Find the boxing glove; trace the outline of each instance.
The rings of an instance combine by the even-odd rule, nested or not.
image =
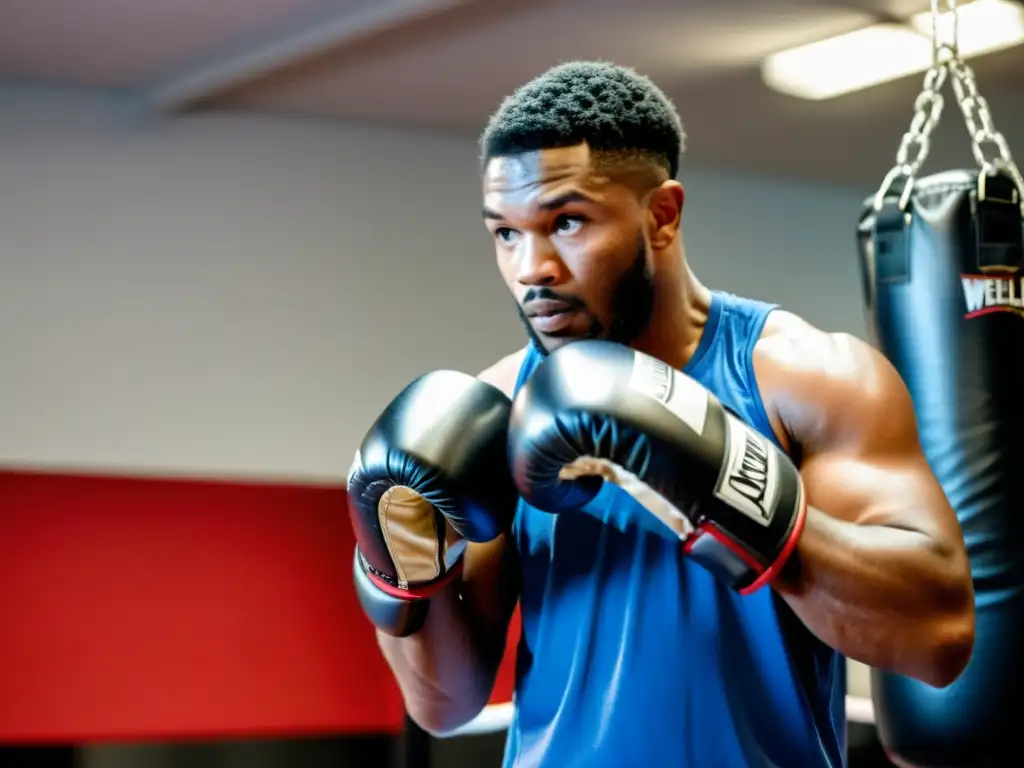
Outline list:
[[[523,498],[536,508],[553,513],[581,510],[597,493],[605,480],[617,483],[634,496],[647,519],[637,522],[681,543],[687,553],[742,594],[752,592],[772,580],[795,548],[807,512],[798,468],[772,442],[727,411],[709,391],[689,377],[654,358],[611,342],[586,340],[560,347],[540,364],[514,401],[509,428],[509,460],[514,480]]]
[[[459,572],[466,541],[485,542],[497,538],[511,522],[518,497],[509,474],[506,456],[508,419],[512,401],[499,390],[468,375],[451,371],[437,371],[417,378],[394,399],[372,425],[358,449],[347,479],[348,508],[357,543],[354,564],[355,587],[363,610],[378,628],[397,637],[412,634],[423,625],[431,596]]]

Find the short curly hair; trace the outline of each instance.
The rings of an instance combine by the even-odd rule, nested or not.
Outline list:
[[[684,131],[674,104],[650,79],[629,68],[602,61],[576,61],[554,66],[507,97],[492,116],[481,138],[481,160],[485,165],[490,159],[546,149],[573,146],[586,142],[593,151],[611,154],[641,156],[658,164],[675,179],[685,141]]]

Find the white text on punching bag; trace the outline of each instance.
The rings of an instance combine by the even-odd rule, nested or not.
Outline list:
[[[720,499],[757,522],[767,526],[773,515],[778,483],[778,464],[773,458],[773,452],[761,436],[732,416],[727,414],[728,437],[727,454],[722,474],[718,482],[715,495]]]
[[[966,318],[972,318],[995,312],[1010,312],[1024,314],[1024,290],[1022,290],[1022,278],[1014,276],[1005,276],[993,277],[981,275],[960,275],[967,309]]]

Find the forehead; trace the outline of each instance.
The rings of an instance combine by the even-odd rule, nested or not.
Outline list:
[[[571,187],[591,191],[597,191],[608,186],[609,180],[596,173],[590,148],[585,143],[577,146],[547,149],[491,159],[485,168],[483,182],[485,195],[506,198],[528,197],[547,192],[560,187]]]

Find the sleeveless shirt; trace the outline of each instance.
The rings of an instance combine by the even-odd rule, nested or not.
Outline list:
[[[521,611],[523,632],[517,649],[514,713],[506,741],[504,768],[651,768],[838,768],[846,763],[845,659],[814,636],[770,587],[744,597],[719,582],[683,554],[681,545],[637,524],[647,516],[627,492],[607,482],[583,514],[548,515],[520,500],[512,530],[522,572]],[[754,378],[752,354],[773,305],[714,291],[705,332],[684,372],[710,390],[727,408],[778,445]],[[516,386],[517,393],[544,357],[531,345],[522,364]]]

